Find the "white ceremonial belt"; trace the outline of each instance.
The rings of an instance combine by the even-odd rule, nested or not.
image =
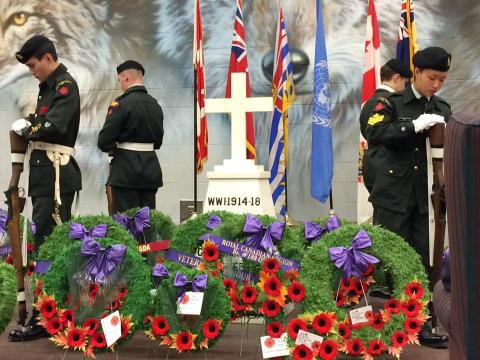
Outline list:
[[[140,143],[128,142],[125,142],[121,143],[117,143],[117,148],[127,150],[138,151],[142,152],[153,151],[154,149],[154,144],[152,143]]]
[[[64,155],[74,156],[75,151],[74,148],[62,145],[46,143],[47,142],[34,141],[30,141],[31,150],[39,150],[57,152]]]

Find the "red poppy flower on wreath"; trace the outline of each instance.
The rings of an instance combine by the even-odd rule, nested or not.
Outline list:
[[[338,334],[344,339],[349,339],[351,336],[351,328],[349,324],[345,323],[340,323],[338,326]]]
[[[379,355],[384,351],[386,350],[386,345],[381,341],[377,339],[370,341],[368,346],[367,353],[370,355]]]
[[[275,276],[272,276],[267,279],[266,280],[264,284],[264,291],[269,295],[273,297],[278,297],[281,293],[282,288],[282,284],[279,279]]]
[[[280,264],[278,260],[274,258],[268,258],[264,260],[263,266],[263,270],[267,273],[271,274],[275,274],[279,271],[280,267]]]
[[[258,293],[257,289],[253,286],[249,285],[245,285],[242,290],[241,293],[241,299],[243,303],[248,304],[252,304],[256,301]]]
[[[313,359],[313,352],[305,345],[299,345],[297,346],[296,346],[293,352],[293,359],[296,360],[308,360]]]
[[[10,253],[10,255],[8,255],[5,261],[7,264],[13,265],[13,257]]]
[[[313,319],[312,324],[313,329],[318,333],[323,335],[328,333],[331,331],[333,323],[332,321],[332,317],[325,313],[320,313]]]
[[[280,306],[276,301],[272,300],[268,300],[262,303],[261,311],[265,316],[270,317],[276,317],[280,312]]]
[[[35,290],[35,294],[37,298],[40,297],[42,291],[43,283],[42,279],[38,279],[37,282]]]
[[[41,314],[45,319],[49,319],[53,317],[57,312],[56,301],[52,299],[54,298],[45,297],[45,301],[41,301],[41,305],[39,310]]]
[[[422,324],[419,320],[415,318],[410,317],[408,318],[407,318],[404,324],[404,327],[407,333],[412,334],[418,334],[421,330]]]
[[[423,305],[416,299],[412,298],[406,302],[402,303],[402,307],[403,311],[407,317],[414,317],[418,315],[422,309]]]
[[[172,347],[180,352],[187,351],[193,349],[195,349],[194,341],[197,335],[194,335],[190,332],[181,332],[175,335],[172,335],[173,340]]]
[[[306,295],[306,291],[304,287],[300,282],[296,281],[295,281],[291,283],[291,285],[287,288],[289,298],[293,301],[295,302],[299,302],[303,300],[304,299]]]
[[[354,286],[355,293],[360,296],[363,296],[368,290],[368,285],[361,280],[362,279],[357,279]]]
[[[374,316],[373,320],[371,324],[372,328],[376,330],[382,330],[385,325],[385,321],[384,323],[383,317],[381,313],[375,313]]]
[[[74,319],[75,315],[73,311],[74,310],[68,309],[63,311],[62,310],[61,317],[65,327],[66,326],[69,324],[74,324]]]
[[[27,246],[27,251],[29,252],[33,252],[33,245],[32,243],[28,243]]]
[[[227,292],[231,289],[237,289],[237,285],[236,281],[231,278],[225,278],[223,281],[223,285],[225,289]]]
[[[353,290],[355,288],[356,278],[351,277],[351,278],[346,279],[342,277],[342,279],[340,283],[340,289],[344,290],[345,291]]]
[[[211,320],[206,321],[203,326],[203,333],[206,339],[214,339],[218,337],[221,326],[221,321],[217,320],[209,319]]]
[[[46,328],[47,332],[51,335],[54,335],[63,329],[63,324],[60,318],[58,317],[54,317],[47,321]]]
[[[356,356],[360,356],[364,354],[365,350],[365,346],[363,342],[363,341],[358,338],[350,339],[347,343],[347,352],[349,355]]]
[[[96,297],[100,289],[100,288],[99,284],[95,283],[91,283],[89,286],[88,295],[89,293],[89,298],[93,301]]]
[[[405,289],[405,294],[410,298],[414,298],[419,299],[423,297],[424,295],[424,290],[420,283],[417,281],[413,281],[407,285]]]
[[[386,310],[391,313],[396,314],[398,314],[399,313],[401,309],[401,305],[399,301],[395,299],[389,299],[384,305],[385,310]]]
[[[308,325],[306,321],[299,318],[295,318],[290,321],[287,327],[288,331],[288,335],[293,339],[296,340],[299,330],[308,331]]]
[[[219,257],[219,251],[217,245],[212,241],[208,240],[204,242],[203,247],[203,257],[205,261],[210,262],[216,261]]]
[[[319,352],[320,352],[321,346],[322,343],[318,341],[315,341],[311,343],[310,347],[314,355],[314,356],[318,356]]]
[[[327,339],[322,342],[321,345],[319,353],[318,353],[322,360],[331,360],[335,359],[338,353],[338,344],[334,341]]]
[[[80,348],[84,346],[85,344],[85,334],[83,330],[79,328],[70,328],[72,329],[68,330],[67,337],[67,344],[69,347]]]
[[[97,319],[93,318],[89,318],[85,320],[83,326],[83,330],[90,336],[92,336],[97,330],[99,326],[99,323]]]
[[[90,345],[96,348],[100,348],[98,349],[105,348],[107,345],[106,340],[104,334],[100,332],[99,332],[92,334],[90,341]]]
[[[408,337],[406,333],[402,331],[397,331],[392,334],[392,343],[394,347],[398,348],[402,348],[407,345],[408,341]]]
[[[275,338],[279,338],[281,337],[285,330],[285,329],[281,322],[277,321],[273,322],[272,322],[267,325],[267,331],[270,337]]]
[[[161,316],[155,316],[152,321],[152,325],[151,325],[153,333],[156,336],[162,336],[168,333],[169,329],[169,324],[165,317]]]

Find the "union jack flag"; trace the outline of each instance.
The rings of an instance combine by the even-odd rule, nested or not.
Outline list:
[[[286,173],[288,158],[288,110],[292,103],[295,97],[295,93],[293,81],[293,73],[288,44],[287,34],[283,14],[282,3],[280,0],[280,8],[278,20],[276,40],[274,68],[272,84],[272,90],[274,105],[274,110],[272,116],[270,135],[269,148],[270,185],[272,192],[272,196],[276,211],[283,216],[287,213],[286,192]]]
[[[200,7],[200,0],[195,0],[195,17],[193,51],[193,62],[196,75],[196,100],[197,122],[197,143],[196,170],[198,174],[203,170],[203,166],[208,157],[208,142],[207,119],[205,111],[205,99],[206,95],[204,62],[203,47],[203,38],[201,18]]]
[[[246,45],[246,40],[242,10],[243,0],[237,0],[236,16],[235,16],[233,36],[231,52],[225,96],[227,98],[231,98],[231,74],[235,72],[242,72],[246,73],[246,87],[247,97],[251,97],[251,93],[248,69],[248,63]],[[256,159],[255,140],[255,136],[253,122],[253,115],[251,112],[246,114],[246,150],[248,159]]]

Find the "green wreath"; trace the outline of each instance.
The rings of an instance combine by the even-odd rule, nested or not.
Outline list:
[[[0,335],[5,329],[11,320],[16,303],[16,282],[16,274],[15,269],[11,265],[4,263],[0,263]]]
[[[151,271],[134,244],[126,247],[122,262],[108,278],[107,283],[101,284],[82,276],[87,260],[80,255],[80,250],[82,245],[80,241],[68,240],[54,259],[50,268],[46,274],[38,280],[36,291],[38,298],[35,306],[40,312],[39,323],[46,328],[55,344],[66,349],[82,350],[87,357],[93,357],[95,353],[107,350],[105,338],[100,330],[100,318],[116,310],[120,311],[121,317],[122,337],[111,347],[112,351],[132,337],[136,329],[141,328],[150,302],[149,292],[151,288]],[[99,245],[104,248],[121,243],[118,239],[106,238],[95,238]],[[129,243],[125,236],[131,240],[130,235],[125,231],[116,230],[122,239],[124,243]],[[111,235],[109,227],[107,234]],[[100,221],[105,222],[103,216]],[[92,223],[87,221],[85,225]]]
[[[104,215],[92,215],[88,216],[83,216],[71,219],[69,222],[65,223],[60,226],[56,226],[52,234],[45,238],[45,240],[38,252],[38,259],[43,260],[53,261],[60,252],[71,245],[72,241],[69,236],[70,230],[70,225],[73,223],[83,224],[86,229],[90,229],[99,224],[106,224],[108,228],[107,236],[112,239],[116,239],[117,243],[124,244],[133,249],[137,249],[137,245],[135,241],[124,227],[120,225],[111,218]]]
[[[299,329],[315,332],[324,336],[325,341],[312,354],[321,358],[331,356],[333,352],[341,351],[351,356],[369,356],[370,359],[384,352],[399,356],[402,349],[407,343],[417,343],[421,326],[428,318],[427,304],[430,298],[427,276],[419,255],[400,237],[395,234],[377,226],[344,224],[339,229],[324,236],[307,251],[301,263],[300,278],[307,291],[307,297],[303,302],[305,313],[298,318],[291,321],[288,327],[290,337],[294,339]],[[390,273],[393,298],[387,301],[384,311],[369,314],[369,323],[364,326],[351,326],[348,314],[345,309],[337,307],[335,296],[341,277],[341,271],[335,267],[330,258],[328,250],[333,247],[350,247],[352,241],[362,228],[367,232],[372,241],[372,246],[361,251],[377,257],[380,261],[373,274],[375,281],[380,284],[385,281],[385,273]],[[296,346],[293,354],[295,358],[301,358],[312,349]]]
[[[166,266],[169,272],[168,277],[157,281],[157,288],[153,303],[145,322],[145,333],[151,339],[176,350],[179,352],[199,350],[213,346],[223,333],[230,319],[230,301],[225,292],[221,280],[194,269],[187,268],[179,264],[170,263]],[[179,289],[174,286],[174,279],[177,272],[183,273],[190,282],[198,275],[208,276],[207,287],[204,292],[201,314],[197,316],[177,314],[177,293]]]
[[[246,236],[243,230],[245,224],[246,214],[236,214],[224,211],[215,211],[204,213],[193,219],[188,220],[176,228],[172,238],[171,247],[180,251],[192,254],[198,254],[203,244],[198,240],[200,236],[210,232],[206,225],[209,219],[213,215],[217,215],[223,222],[211,232],[212,234],[228,240],[234,240],[242,243],[246,241]],[[296,247],[297,239],[290,236],[295,232],[286,226],[282,239],[276,243],[277,248],[282,256],[288,258],[295,260],[300,260],[302,256],[302,248]],[[243,259],[242,266],[242,270],[254,274],[259,274],[263,265],[253,261]],[[267,215],[255,216],[261,221],[264,226],[272,224],[276,219]]]

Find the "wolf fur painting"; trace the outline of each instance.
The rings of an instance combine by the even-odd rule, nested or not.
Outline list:
[[[157,194],[158,209],[178,220],[180,199],[193,199],[193,72],[191,63],[193,32],[193,0],[1,0],[0,6],[0,186],[6,189],[10,175],[8,131],[12,122],[34,110],[38,85],[29,75],[27,68],[16,60],[14,55],[26,39],[35,34],[44,34],[55,42],[60,59],[79,83],[82,106],[81,126],[76,148],[76,157],[83,175],[82,213],[106,212],[105,184],[108,172],[107,158],[96,149],[97,134],[103,123],[109,103],[120,94],[115,68],[121,62],[130,58],[140,61],[146,69],[146,86],[150,93],[160,101],[165,113],[165,133],[164,144],[158,153],[164,172],[164,186]],[[367,0],[324,0],[323,6],[333,109],[334,175],[333,188],[334,206],[341,217],[355,219],[355,212],[360,99],[363,64]],[[310,196],[310,150],[315,32],[315,0],[283,0],[286,26],[295,75],[296,100],[289,113],[290,133],[288,184],[289,213],[298,221],[327,215],[328,206],[317,202]],[[441,96],[448,100],[456,110],[480,111],[478,92],[480,84],[480,4],[474,0],[417,0],[414,5],[420,48],[432,45],[442,46],[453,54],[452,69]],[[272,57],[278,12],[278,0],[244,0],[244,15],[250,76],[253,96],[271,95]],[[236,4],[235,0],[202,0],[207,97],[224,96]],[[383,61],[393,57],[402,0],[375,0],[380,25]],[[207,172],[230,155],[229,121],[226,116],[212,115],[209,119],[209,157],[206,167]],[[255,114],[257,163],[267,165],[270,115]],[[199,179],[199,197],[204,198],[207,182],[204,170]]]

